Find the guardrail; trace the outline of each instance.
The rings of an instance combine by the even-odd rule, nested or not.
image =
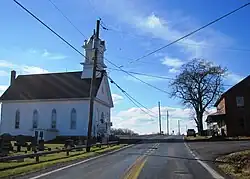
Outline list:
[[[50,154],[60,153],[62,152],[66,152],[66,155],[69,156],[70,151],[76,150],[78,149],[82,149],[86,148],[86,145],[80,145],[82,146],[78,146],[70,148],[57,150],[42,152],[37,152],[30,154],[19,155],[13,156],[0,157],[0,162],[7,162],[13,160],[19,160],[27,158],[35,158],[36,162],[39,162],[39,157],[42,156]],[[109,146],[119,144],[119,142],[117,141],[111,141],[113,142],[103,143],[97,143],[90,146],[93,147],[102,147],[103,145],[107,145]]]

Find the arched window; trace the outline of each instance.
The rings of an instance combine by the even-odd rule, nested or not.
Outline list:
[[[101,119],[100,120],[103,125],[104,121],[104,113],[102,111],[101,115]]]
[[[71,113],[70,126],[71,129],[76,129],[76,121],[77,117],[76,110],[74,108],[71,110]]]
[[[38,117],[38,112],[39,111],[35,110],[33,112],[33,126],[32,124],[33,128],[38,128],[38,119],[39,115]]]
[[[56,125],[57,117],[56,110],[54,109],[52,110],[51,119],[51,127],[52,129],[56,129]]]
[[[15,116],[15,129],[19,129],[20,127],[20,112],[21,111],[17,110]]]

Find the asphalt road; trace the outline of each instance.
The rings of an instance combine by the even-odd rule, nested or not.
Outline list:
[[[200,163],[195,160],[193,160],[194,158],[183,142],[178,142],[174,143],[147,143],[134,145],[134,146],[113,154],[112,154],[93,160],[56,172],[50,174],[45,176],[37,177],[35,178],[52,179],[80,179],[84,178],[99,179],[162,179],[179,179],[183,178],[188,179],[193,179],[198,178],[209,179],[213,178],[210,174]],[[181,140],[182,137],[172,136],[166,138],[174,138]],[[154,136],[155,140],[160,137]],[[167,136],[162,136],[159,138],[165,138]],[[27,176],[28,179],[32,176]]]

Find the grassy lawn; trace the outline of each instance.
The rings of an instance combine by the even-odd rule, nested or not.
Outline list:
[[[229,162],[227,163],[219,164],[219,168],[227,174],[231,175],[232,176],[237,179],[250,179],[250,150],[247,150],[243,151],[234,153],[224,156],[218,158],[217,161],[218,161]]]
[[[26,173],[33,171],[32,172],[49,167],[50,166],[65,162],[67,162],[79,159],[83,159],[85,158],[94,156],[123,147],[124,145],[120,144],[122,145],[117,145],[109,147],[105,146],[101,148],[93,147],[91,148],[91,152],[87,153],[86,154],[85,150],[81,151],[72,151],[69,156],[66,156],[66,152],[62,152],[57,154],[52,154],[40,157],[39,156],[40,163],[35,163],[35,158],[31,159],[25,159],[24,162],[12,162],[0,163],[0,169],[2,169],[2,171],[0,171],[0,177],[4,177],[16,175]],[[7,169],[3,170],[3,169],[8,167],[13,167],[13,169]]]

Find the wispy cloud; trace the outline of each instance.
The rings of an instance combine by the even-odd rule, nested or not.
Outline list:
[[[149,108],[150,112],[149,112],[152,116],[150,116],[141,111],[139,108],[135,107],[120,111],[120,112],[112,114],[111,120],[116,128],[128,128],[132,129],[137,132],[142,133],[154,133],[159,131],[158,126],[159,128],[158,119],[158,106],[153,106],[155,107]],[[188,108],[173,107],[167,106],[161,106],[162,122],[162,130],[163,128],[165,132],[166,130],[166,118],[167,110],[169,114],[170,127],[170,131],[175,130],[175,134],[178,130],[178,120],[180,120],[181,128],[181,133],[185,133],[186,132],[186,128],[192,128],[196,129],[196,124],[194,120],[192,120],[191,115],[192,109]],[[203,120],[204,124],[204,128],[206,128],[205,120],[206,120],[207,115],[212,113],[216,111],[216,108],[212,108],[207,110],[207,111],[204,115]],[[155,118],[151,117],[155,116]]]
[[[3,93],[8,87],[7,85],[0,85],[0,97]]]
[[[144,35],[153,39],[157,39],[165,41],[165,45],[166,44],[179,38],[194,30],[201,26],[197,19],[187,14],[181,12],[177,9],[166,9],[166,16],[160,16],[152,11],[154,10],[149,8],[145,9],[144,7],[148,5],[147,3],[141,4],[137,1],[127,1],[123,0],[117,1],[111,1],[105,0],[101,6],[95,3],[99,8],[110,15],[117,17],[119,22],[128,24],[134,29],[134,33],[139,33]],[[211,27],[209,27],[193,35],[171,46],[172,47],[177,48],[177,51],[182,53],[185,57],[185,59],[197,58],[214,59],[220,55],[224,55],[223,54],[210,48],[204,48],[204,46],[211,45],[221,46],[225,47],[229,47],[235,42],[232,38],[226,35],[221,32],[216,30]],[[110,12],[110,7],[117,7]]]
[[[226,76],[226,80],[230,82],[232,83],[230,84],[235,84],[244,79],[245,77],[242,76],[231,72]]]
[[[3,70],[0,70],[0,76],[8,76],[9,74],[9,73]]]
[[[22,74],[33,74],[48,73],[49,71],[40,67],[35,66],[31,66],[22,64],[21,65],[17,64],[15,64],[11,62],[4,60],[0,60],[0,67],[4,68],[8,68],[12,70],[16,70],[16,71],[21,73]],[[7,76],[7,73],[6,74]]]
[[[183,61],[177,58],[172,58],[167,56],[163,59],[162,60],[162,64],[168,66],[170,68],[169,71],[171,73],[175,73],[179,72],[179,68],[185,63]]]
[[[116,94],[112,94],[112,97],[114,104],[118,104],[120,102],[124,99],[123,96]]]
[[[178,68],[181,67],[182,64],[183,66],[184,62],[177,58],[174,58],[166,57],[162,60],[162,64],[166,65],[170,67]]]
[[[143,112],[138,108],[134,107],[135,108],[130,108],[126,110],[121,111],[112,115],[112,121],[114,125],[114,127],[121,128],[129,128],[135,130],[136,132],[143,133],[148,133],[157,132],[158,130],[158,107],[154,107],[150,108],[151,114],[152,115],[156,117],[154,118],[153,118]],[[161,113],[166,115],[167,111],[169,111],[171,123],[171,129],[173,129],[174,130],[177,126],[177,120],[190,121],[189,118],[190,109],[186,109],[163,106],[161,108]],[[163,116],[162,120],[163,120],[162,125],[166,124],[166,120]],[[148,127],[150,124],[150,128]]]
[[[45,49],[41,55],[43,56],[41,57],[43,57],[54,60],[59,60],[67,58],[67,56],[60,54],[56,53],[52,53]]]

